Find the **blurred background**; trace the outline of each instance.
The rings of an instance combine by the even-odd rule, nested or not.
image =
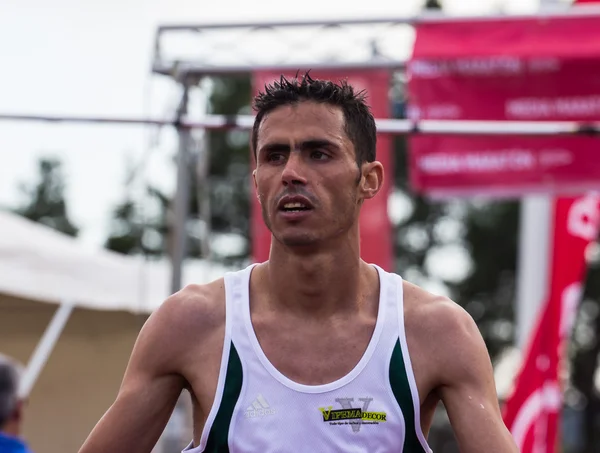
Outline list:
[[[29,397],[23,435],[35,452],[75,452],[114,398],[135,339],[148,314],[180,283],[205,282],[250,262],[251,195],[249,138],[247,130],[192,130],[186,141],[188,193],[183,201],[190,213],[183,229],[176,225],[177,156],[181,137],[169,121],[176,118],[183,92],[180,79],[154,70],[158,26],[173,24],[256,22],[275,20],[333,20],[375,17],[409,17],[425,13],[463,15],[533,14],[541,8],[540,0],[370,0],[368,4],[326,0],[307,8],[282,8],[281,2],[228,0],[208,4],[186,0],[87,0],[3,0],[0,10],[0,112],[21,115],[91,116],[110,118],[165,118],[166,125],[19,121],[0,121],[0,245],[4,286],[0,288],[0,351],[28,364],[60,304],[74,307],[51,351],[39,366],[40,372]],[[515,324],[515,307],[521,201],[477,197],[436,200],[415,194],[409,183],[406,136],[394,136],[394,176],[387,209],[393,228],[394,270],[409,281],[459,302],[476,319],[495,366],[499,397],[505,398],[517,371],[520,352]],[[223,29],[213,33],[167,36],[161,44],[164,59],[199,58],[209,65],[270,64],[296,48],[306,61],[329,58],[331,53],[346,52],[371,32],[390,40],[385,50],[401,60],[409,57],[415,36],[410,26],[355,33],[324,29],[311,44],[296,31],[280,35]],[[597,253],[589,253],[584,296],[578,310],[568,350],[568,374],[562,416],[561,452],[577,453],[600,451],[600,374],[598,370],[600,314],[600,260]],[[186,117],[191,123],[207,114],[250,115],[251,76],[213,73],[189,87]],[[191,439],[188,398],[184,395],[155,453],[180,451]],[[434,452],[458,452],[444,410],[440,406],[429,440]],[[394,118],[406,118],[406,76],[397,70],[390,88],[390,110]],[[173,276],[172,260],[180,251],[181,230],[185,233],[186,249],[181,275]],[[567,8],[571,0],[553,2]]]

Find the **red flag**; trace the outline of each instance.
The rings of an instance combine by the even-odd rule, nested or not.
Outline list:
[[[389,195],[393,186],[392,138],[387,134],[377,136],[377,160],[383,163],[385,170],[384,186],[375,198],[366,201],[362,208],[360,220],[361,242],[361,257],[367,262],[376,264],[389,271],[393,269],[393,251],[392,228],[388,215],[387,207]],[[316,70],[311,72],[311,77],[336,81],[347,79],[357,91],[365,90],[367,94],[367,99],[373,114],[377,118],[386,118],[390,116],[389,88],[391,81],[389,72],[384,70],[364,70],[334,71]],[[271,241],[271,236],[262,219],[261,207],[256,197],[253,197],[252,211],[252,255],[254,261],[261,262],[268,259]],[[253,74],[253,83],[255,92],[263,90],[265,85],[280,78],[281,73],[270,71],[258,71]],[[287,73],[285,77],[293,77],[295,73]],[[254,194],[254,184],[252,189]]]
[[[590,243],[596,240],[600,224],[600,197],[597,193],[574,198],[558,198],[554,204],[554,234],[549,297],[543,307],[530,343],[523,358],[523,364],[512,393],[503,409],[504,420],[514,437],[519,449],[523,453],[554,453],[558,435],[559,417],[562,405],[562,386],[559,378],[564,342],[567,338],[580,300],[585,272],[585,252]]]
[[[552,266],[550,273],[550,296],[541,313],[514,389],[504,408],[504,418],[521,452],[554,452],[559,439],[559,425],[562,402],[562,386],[560,380],[560,371],[562,363],[562,351],[567,340],[581,295],[585,269],[585,251],[589,244],[597,238],[600,225],[600,200],[595,193],[579,198],[555,198],[554,232]],[[583,3],[589,0],[576,0],[575,3]],[[581,144],[576,148],[581,149]]]

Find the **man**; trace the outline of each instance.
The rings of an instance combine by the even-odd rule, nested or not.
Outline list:
[[[195,433],[187,452],[429,452],[426,437],[439,399],[446,407],[462,453],[517,452],[500,416],[488,353],[474,322],[459,306],[446,299],[432,295],[360,259],[358,216],[363,202],[375,196],[382,186],[384,170],[375,159],[376,125],[363,97],[347,84],[315,80],[306,74],[298,80],[282,78],[255,99],[256,116],[251,145],[257,163],[253,175],[265,223],[273,234],[269,260],[203,286],[189,286],[169,298],[150,318],[139,334],[117,399],[89,436],[79,453],[149,453],[156,443],[183,388],[187,387],[192,395]]]
[[[23,401],[20,400],[18,392],[22,369],[18,363],[6,356],[0,354],[0,453],[30,453],[24,441],[20,438],[22,422],[23,408]]]

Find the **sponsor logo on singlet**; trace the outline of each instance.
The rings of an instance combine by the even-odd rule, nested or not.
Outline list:
[[[264,416],[276,414],[276,410],[270,406],[262,394],[258,394],[255,400],[248,407],[244,413],[246,418],[264,417]]]
[[[336,409],[332,406],[322,407],[319,408],[323,418],[323,422],[327,422],[330,426],[351,425],[353,432],[359,432],[362,425],[368,424],[372,425],[376,425],[387,421],[387,416],[386,412],[378,411],[368,411],[369,407],[374,398],[357,398],[355,403],[355,398],[337,398],[336,401],[342,409]]]

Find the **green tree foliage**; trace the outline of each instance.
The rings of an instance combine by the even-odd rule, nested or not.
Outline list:
[[[37,168],[38,172],[36,180],[20,184],[20,190],[23,200],[18,207],[12,211],[33,221],[41,223],[70,236],[78,235],[78,229],[69,217],[65,195],[65,176],[62,169],[62,164],[60,160],[52,157],[41,157],[38,162]]]
[[[439,0],[426,0],[424,5],[424,9],[427,10],[442,10],[442,6]]]
[[[118,204],[113,210],[109,235],[105,243],[106,248],[119,253],[133,255],[141,254],[151,257],[166,255],[168,251],[168,237],[167,216],[170,200],[167,196],[157,189],[147,186],[144,196],[137,199],[130,194],[126,194],[123,201]],[[151,215],[145,215],[145,211],[141,206],[151,204],[157,214]]]
[[[233,234],[243,238],[245,244],[238,253],[225,256],[216,255],[215,258],[231,263],[243,261],[250,252],[250,204],[251,188],[250,169],[252,164],[249,147],[249,132],[237,130],[219,131],[214,130],[207,133],[206,146],[209,151],[209,175],[208,186],[211,210],[211,230],[216,235],[225,234],[229,235]],[[250,114],[251,82],[248,76],[214,79],[209,104],[209,113],[226,115]],[[191,205],[194,214],[198,215],[200,202],[199,197],[202,192],[198,178],[192,178],[195,182]],[[199,239],[191,242],[192,252],[196,257],[200,255]]]
[[[474,265],[470,274],[466,279],[452,286],[455,299],[461,302],[474,318],[478,325],[492,357],[514,342],[515,333],[513,326],[514,314],[518,232],[519,218],[519,203],[515,201],[498,201],[479,205],[470,205],[464,220],[465,236],[464,241]]]
[[[203,137],[196,138],[208,151],[209,175],[207,181],[201,181],[198,176],[198,166],[202,164],[202,154],[197,150],[192,151],[192,163],[189,167],[190,188],[187,251],[187,257],[202,257],[202,230],[207,227],[202,225],[201,206],[204,190],[208,190],[210,206],[210,230],[213,238],[223,235],[235,235],[243,245],[239,250],[220,255],[216,249],[210,258],[231,264],[243,262],[249,254],[249,238],[250,181],[249,176],[250,154],[248,143],[248,131],[210,131]],[[172,199],[156,187],[148,186],[142,198],[127,194],[122,202],[113,211],[111,231],[105,245],[108,249],[126,254],[142,254],[157,256],[169,254]],[[214,79],[208,106],[211,113],[227,115],[246,114],[250,112],[251,88],[249,77]],[[147,206],[146,214],[142,216],[143,206]],[[174,159],[172,171],[176,172]]]
[[[583,410],[583,430],[584,446],[583,453],[596,453],[600,444],[600,432],[598,428],[600,424],[600,393],[596,385],[600,353],[600,261],[597,256],[591,263],[588,271],[583,299],[574,328],[569,350],[572,373],[567,402],[577,410]]]
[[[123,188],[123,199],[113,208],[109,234],[104,244],[106,248],[119,253],[133,255],[141,254],[151,257],[157,257],[167,254],[167,246],[168,230],[167,226],[168,210],[171,201],[168,197],[156,188],[149,186],[138,188],[142,185],[139,179],[143,166],[136,165],[130,161],[126,161],[125,182]]]
[[[395,138],[394,159],[394,180],[395,190],[409,200],[409,214],[404,221],[394,226],[395,243],[396,271],[417,284],[425,284],[429,281],[436,281],[446,287],[451,298],[467,309],[477,322],[490,352],[493,357],[513,342],[514,332],[513,328],[519,210],[519,201],[496,201],[480,202],[464,199],[433,200],[415,193],[409,184],[408,161],[411,138],[400,136]],[[457,280],[432,273],[431,261],[435,259],[434,253],[449,247],[464,250],[471,264],[466,274]],[[405,118],[405,85],[397,82],[394,92],[396,107],[393,115],[398,118]]]

